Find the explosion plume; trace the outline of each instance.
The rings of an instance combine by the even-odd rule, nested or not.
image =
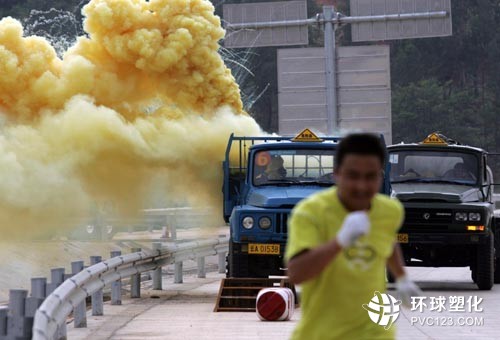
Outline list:
[[[153,182],[169,197],[180,197],[196,203],[218,205],[221,179],[220,164],[229,133],[253,135],[262,133],[255,121],[243,112],[238,85],[218,53],[219,41],[225,35],[211,3],[207,0],[93,0],[84,8],[86,37],[82,37],[59,59],[53,47],[41,37],[25,37],[20,22],[7,17],[0,21],[0,156],[0,233],[11,236],[46,228],[62,217],[83,214],[95,200],[112,200],[123,214],[134,214],[141,208]]]

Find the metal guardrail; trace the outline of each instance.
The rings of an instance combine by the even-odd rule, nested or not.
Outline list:
[[[142,213],[147,216],[174,216],[179,214],[202,215],[206,215],[210,214],[212,210],[207,208],[180,207],[175,208],[156,208],[142,209]]]
[[[113,211],[99,211],[94,214],[86,216],[73,217],[72,219],[65,220],[60,229],[66,231],[60,236],[65,236],[71,239],[82,240],[108,240],[112,239],[113,235],[120,232],[128,232],[162,230],[166,238],[170,237],[175,239],[176,229],[182,229],[195,228],[205,224],[207,220],[213,220],[213,217],[218,217],[218,213],[209,208],[194,207],[176,207],[174,208],[149,208],[138,211],[137,216],[125,218],[117,216]],[[68,225],[73,227],[67,230]]]
[[[219,272],[225,272],[225,256],[228,251],[228,238],[221,238],[164,246],[160,243],[154,243],[152,252],[138,251],[124,255],[119,252],[112,252],[112,258],[102,262],[99,256],[91,257],[91,266],[84,270],[82,261],[72,263],[73,268],[83,269],[75,274],[63,281],[58,278],[58,283],[52,283],[54,291],[43,300],[37,291],[45,290],[46,278],[43,282],[38,279],[32,279],[32,291],[31,296],[27,298],[27,290],[21,290],[11,291],[11,299],[9,307],[10,318],[14,320],[14,324],[20,324],[16,331],[21,332],[22,326],[28,318],[25,314],[24,304],[29,305],[30,299],[34,299],[31,304],[40,305],[34,314],[33,329],[33,340],[48,340],[66,338],[66,320],[73,311],[75,320],[75,327],[86,327],[86,311],[85,302],[87,297],[91,297],[93,315],[103,315],[103,288],[111,283],[111,304],[121,304],[121,280],[126,277],[131,277],[131,297],[140,297],[140,274],[149,271],[153,271],[153,289],[162,289],[161,267],[170,264],[175,264],[175,283],[182,283],[182,262],[191,259],[198,259],[198,277],[205,277],[205,257],[219,254]],[[61,276],[61,270],[53,270],[52,281]],[[7,310],[1,309],[0,314],[7,314]],[[64,272],[62,268],[62,277],[66,278]]]
[[[175,238],[177,229],[195,228],[205,224],[207,220],[213,220],[212,216],[219,216],[210,208],[176,207],[174,208],[154,208],[141,210],[136,217],[125,218],[116,216],[111,212],[99,212],[93,215],[87,216],[83,216],[71,220],[65,221],[65,225],[71,225],[75,226],[66,234],[72,239],[87,240],[110,240],[117,232],[128,232],[162,230],[166,238]]]

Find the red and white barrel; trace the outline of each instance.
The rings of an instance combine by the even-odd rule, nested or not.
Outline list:
[[[256,302],[256,311],[259,318],[265,321],[285,321],[290,320],[294,312],[295,304],[295,298],[291,289],[287,288],[266,288],[259,291]]]

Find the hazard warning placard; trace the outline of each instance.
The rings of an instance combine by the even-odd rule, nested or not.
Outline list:
[[[422,144],[426,144],[443,145],[447,145],[448,143],[437,133],[432,133],[423,140]]]
[[[320,142],[324,141],[320,138],[309,129],[306,128],[296,136],[292,139],[292,141],[297,142]]]

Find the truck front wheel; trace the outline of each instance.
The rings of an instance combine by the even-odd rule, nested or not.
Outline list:
[[[386,268],[386,278],[388,283],[394,283],[395,281],[395,277],[393,276],[388,268]]]
[[[248,259],[247,255],[240,252],[240,248],[235,245],[231,239],[229,242],[229,250],[228,254],[226,258],[226,277],[230,278],[234,278],[249,277]]]
[[[494,236],[494,252],[495,256],[494,257],[494,283],[500,283],[500,230],[496,230]]]
[[[476,253],[476,262],[475,275],[477,287],[481,290],[489,290],[492,288],[494,281],[494,236],[490,233],[488,240],[485,244],[478,245]]]

